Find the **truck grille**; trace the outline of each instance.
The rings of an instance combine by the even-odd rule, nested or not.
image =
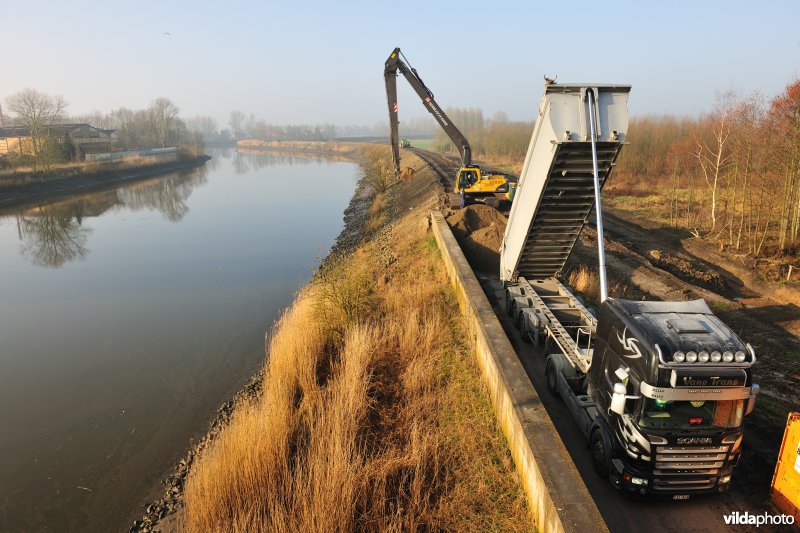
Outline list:
[[[719,469],[723,467],[728,456],[729,447],[725,445],[719,446],[701,447],[657,446],[653,471],[654,477],[653,490],[660,491],[689,491],[711,489],[715,487],[719,474]]]

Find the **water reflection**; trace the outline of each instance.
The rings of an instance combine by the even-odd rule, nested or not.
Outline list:
[[[339,156],[331,154],[326,154],[324,160],[318,155],[276,150],[259,150],[242,148],[238,148],[233,155],[233,160],[235,172],[240,175],[248,172],[252,170],[258,170],[265,167],[279,165],[318,165],[329,166],[337,162],[354,162],[354,159],[346,156]]]
[[[21,254],[37,266],[53,268],[58,268],[71,261],[85,258],[89,251],[86,245],[89,236],[93,230],[81,225],[81,218],[75,214],[69,208],[57,207],[39,207],[29,214],[17,215],[17,224],[19,237],[22,242],[20,248]]]
[[[203,166],[183,173],[174,174],[165,178],[140,183],[116,191],[120,203],[126,208],[133,211],[148,210],[155,210],[163,214],[166,219],[175,222],[179,221],[190,211],[186,202],[195,189],[207,183],[207,168]]]
[[[159,212],[170,222],[179,222],[189,211],[187,201],[195,189],[207,183],[207,167],[203,167],[129,185],[123,188],[85,195],[65,201],[50,204],[23,211],[15,215],[21,254],[34,265],[50,268],[59,268],[72,261],[84,259],[90,251],[86,244],[93,230],[82,225],[86,217],[99,217],[113,208],[136,211],[151,210]]]

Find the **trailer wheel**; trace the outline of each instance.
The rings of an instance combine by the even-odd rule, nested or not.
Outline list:
[[[527,344],[533,343],[533,337],[536,333],[531,331],[523,324],[520,328],[521,336],[522,340]]]
[[[590,450],[592,462],[594,469],[601,478],[607,478],[610,470],[611,454],[611,445],[605,433],[602,429],[597,429],[591,434],[590,445]]]
[[[558,369],[556,364],[552,357],[548,357],[546,364],[545,375],[548,389],[551,394],[555,397],[560,397],[558,390],[558,384],[557,377]]]
[[[521,309],[515,309],[514,319],[514,323],[515,327],[521,331],[521,332],[524,331],[523,310]]]
[[[509,317],[513,318],[516,312],[516,306],[514,301],[510,294],[507,294],[507,312]]]

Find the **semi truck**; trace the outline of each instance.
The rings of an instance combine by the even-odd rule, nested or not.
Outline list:
[[[609,478],[615,487],[631,495],[664,495],[681,500],[697,494],[725,492],[730,485],[733,469],[741,457],[744,417],[752,411],[760,387],[753,382],[752,368],[756,361],[755,350],[713,314],[704,301],[634,301],[608,297],[600,191],[612,172],[627,137],[629,85],[575,84],[548,83],[545,88],[500,250],[500,275],[506,295],[506,309],[526,340],[543,345],[546,383],[549,392],[563,400],[586,439],[593,467],[600,476]],[[560,280],[566,261],[593,210],[596,218],[600,302],[595,313]]]
[[[416,70],[403,60],[400,48],[395,48],[384,65],[384,75],[389,113],[390,135],[395,173],[400,175],[399,125],[397,95],[397,77],[399,72],[405,77],[424,105],[451,140],[458,151],[461,161],[461,166],[456,173],[453,191],[447,195],[450,208],[463,208],[468,202],[481,201],[495,207],[504,199],[509,200],[509,180],[503,175],[484,171],[477,165],[473,164],[471,146],[466,138],[435,100],[432,92],[424,83]]]

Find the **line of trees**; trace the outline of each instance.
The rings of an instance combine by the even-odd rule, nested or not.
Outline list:
[[[445,112],[469,141],[474,155],[507,161],[517,160],[521,161],[525,154],[533,126],[532,122],[510,121],[505,113],[497,112],[489,119],[484,119],[482,110],[478,108],[447,108]],[[434,148],[443,152],[454,152],[455,148],[449,138],[440,128],[436,128],[434,139]]]
[[[756,256],[794,254],[800,249],[800,80],[789,84],[782,93],[770,99],[759,93],[741,97],[731,94],[720,96],[714,111],[696,119],[677,119],[670,117],[648,117],[631,120],[628,138],[630,143],[622,152],[614,181],[623,187],[645,191],[659,190],[668,200],[672,222],[710,238],[740,253]]]
[[[232,111],[229,118],[228,124],[233,135],[238,139],[254,139],[268,141],[291,141],[295,140],[316,141],[327,141],[336,139],[336,127],[332,124],[300,125],[278,125],[270,124],[262,119],[258,119],[251,113],[246,116],[238,111]]]
[[[192,134],[187,127],[186,123],[179,115],[180,110],[177,105],[167,98],[162,97],[154,99],[146,109],[130,109],[122,106],[108,113],[97,112],[69,117],[69,122],[84,123],[103,129],[116,129],[117,141],[117,147],[124,149],[136,149],[163,148],[198,142],[198,136]]]

